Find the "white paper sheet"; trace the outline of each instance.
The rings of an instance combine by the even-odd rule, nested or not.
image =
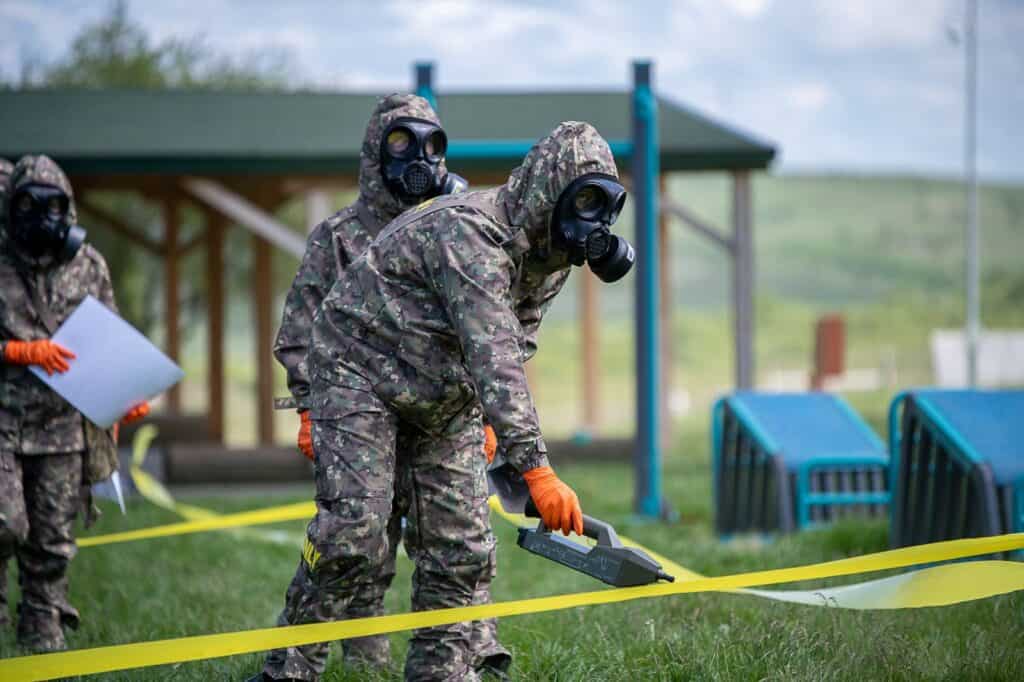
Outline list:
[[[95,424],[103,428],[109,428],[137,403],[153,398],[178,382],[183,376],[182,370],[137,330],[93,297],[89,295],[57,330],[51,339],[71,350],[77,357],[69,362],[70,368],[67,372],[50,376],[38,366],[31,366],[30,370]]]

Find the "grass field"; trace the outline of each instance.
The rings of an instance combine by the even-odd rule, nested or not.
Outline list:
[[[1024,594],[944,608],[886,612],[854,612],[772,603],[745,596],[702,594],[504,619],[500,629],[502,641],[514,652],[514,680],[874,680],[1024,680]],[[72,647],[79,648],[270,626],[274,621],[299,554],[297,546],[267,544],[228,533],[212,533],[84,549],[74,563],[71,576],[72,598],[83,614],[84,626],[68,638]],[[682,515],[678,523],[662,525],[630,524],[631,474],[625,464],[566,464],[558,470],[579,492],[587,512],[614,522],[619,530],[684,565],[710,575],[797,565],[878,551],[888,547],[885,523],[846,523],[828,529],[802,533],[767,544],[744,540],[719,544],[711,534],[710,475],[706,432],[702,424],[688,419],[668,457],[665,467],[667,495]],[[600,584],[516,548],[512,527],[494,518],[500,543],[496,601],[600,589]],[[102,680],[240,680],[260,667],[261,656],[254,655],[103,675]],[[275,492],[239,491],[216,496],[188,494],[182,499],[222,511],[235,511],[306,499],[310,492],[301,488]],[[174,521],[174,515],[133,500],[126,518],[109,506],[93,534]],[[406,611],[409,603],[410,562],[403,558],[387,604],[390,612]],[[364,674],[345,670],[336,644],[326,680],[368,679]],[[379,679],[400,679],[406,634],[393,635],[393,670]],[[0,635],[0,657],[15,655],[11,631]],[[882,417],[870,399],[864,404],[873,422]],[[302,523],[282,524],[298,535]]]

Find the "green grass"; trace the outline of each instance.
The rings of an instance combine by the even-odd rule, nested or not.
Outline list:
[[[705,680],[1024,679],[1024,595],[1011,595],[952,607],[886,612],[855,612],[782,604],[736,595],[698,594],[503,619],[500,639],[514,652],[514,680]],[[83,628],[68,639],[75,648],[265,627],[273,624],[298,557],[298,548],[257,542],[227,533],[210,533],[81,550],[71,569],[72,598],[83,614]],[[744,541],[722,544],[712,536],[707,435],[702,425],[687,421],[665,463],[666,494],[682,515],[676,524],[630,524],[631,474],[626,464],[563,464],[558,471],[578,490],[588,513],[613,521],[621,532],[697,571],[713,575],[818,562],[887,548],[886,524],[846,522],[835,527],[793,535],[771,543]],[[506,600],[598,589],[599,583],[517,549],[512,528],[495,517],[500,544],[495,600]],[[240,680],[260,667],[261,655],[251,655],[106,675],[102,679]],[[308,493],[292,491],[279,494],[233,493],[215,497],[187,495],[188,501],[227,512],[300,500]],[[173,521],[174,515],[133,500],[127,518],[108,507],[94,534]],[[409,603],[410,561],[400,558],[399,572],[387,602],[389,612],[406,611]],[[336,644],[327,680],[357,680],[366,676],[345,669]],[[393,671],[380,679],[399,679],[407,634],[393,635]],[[16,655],[10,630],[0,636],[0,657]],[[282,526],[299,533],[301,522]]]

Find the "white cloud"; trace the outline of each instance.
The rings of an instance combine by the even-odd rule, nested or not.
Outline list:
[[[829,86],[819,82],[807,82],[788,87],[785,92],[786,98],[798,109],[809,112],[817,112],[822,109],[829,100],[832,94]]]
[[[843,51],[885,48],[912,49],[943,42],[946,22],[951,16],[945,0],[901,0],[897,3],[890,0],[840,0],[842,1],[812,3],[810,32],[823,49]],[[798,13],[806,16],[806,6]]]
[[[735,13],[746,19],[754,18],[762,14],[768,7],[770,0],[722,0],[722,3]]]

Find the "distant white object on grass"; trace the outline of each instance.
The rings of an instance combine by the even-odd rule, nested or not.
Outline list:
[[[53,335],[52,340],[63,345],[76,354],[67,373],[50,375],[36,365],[29,368],[32,372],[100,428],[109,428],[137,403],[152,398],[177,383],[183,376],[182,370],[137,330],[93,297],[88,296]]]
[[[1024,331],[1018,330],[990,331],[982,331],[978,351],[978,385],[990,387],[1024,385]],[[933,330],[930,340],[934,381],[937,386],[945,388],[961,388],[967,385],[967,370],[964,332],[960,330]]]
[[[852,368],[840,375],[825,376],[822,389],[831,392],[856,392],[877,390],[893,385],[893,371],[883,368]],[[758,384],[759,390],[783,392],[803,392],[809,390],[810,382],[810,372],[802,370],[777,370],[768,372]]]

